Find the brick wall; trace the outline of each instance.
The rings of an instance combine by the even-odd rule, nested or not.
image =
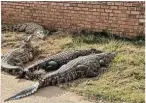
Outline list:
[[[89,2],[81,1],[83,2],[78,1],[74,2],[35,2],[37,1],[32,2],[28,1],[24,2],[20,1],[20,2],[3,1],[1,2],[2,12],[2,23],[19,23],[32,21],[45,26],[46,27],[50,28],[51,27],[61,29],[59,28],[73,30],[91,29],[95,31],[99,31],[106,30],[110,31],[110,33],[120,35],[127,36],[131,36],[131,37],[139,35],[144,35],[144,20],[145,6],[145,2],[125,2],[111,2],[95,1]]]

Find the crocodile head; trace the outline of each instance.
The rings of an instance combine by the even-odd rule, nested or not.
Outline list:
[[[47,36],[49,33],[49,31],[47,30],[36,30],[34,33],[37,37],[43,40],[45,40]]]
[[[97,54],[100,66],[108,66],[114,58],[116,56],[116,52],[113,52],[109,53],[105,53]]]

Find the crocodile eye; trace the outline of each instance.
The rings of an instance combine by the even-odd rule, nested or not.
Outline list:
[[[104,63],[104,60],[100,59],[102,60],[99,60],[99,64],[102,65],[104,65],[105,61]]]

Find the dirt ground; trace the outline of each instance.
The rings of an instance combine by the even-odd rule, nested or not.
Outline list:
[[[83,97],[78,95],[74,93],[63,90],[58,87],[53,86],[51,87],[47,87],[40,90],[35,94],[31,96],[18,100],[8,101],[8,103],[92,103],[94,102],[87,101],[83,99]],[[1,91],[2,97],[1,99],[2,103],[7,98],[13,95],[13,93],[16,93],[34,83],[32,81],[24,80],[19,80],[14,78],[16,77],[5,74],[1,74]],[[6,33],[4,37],[2,39],[2,53],[5,53],[13,48],[15,48],[16,45],[21,43],[19,42],[24,39],[24,36],[25,34],[10,32],[11,33]],[[46,56],[52,54],[53,54],[60,51],[61,49],[58,45],[57,41],[52,41],[52,36],[50,40],[49,38],[45,41],[39,40],[39,43],[37,38],[35,41],[35,43],[39,44],[40,48],[43,50],[41,56]],[[66,40],[65,42],[67,42]],[[55,38],[56,40],[56,37]]]
[[[9,103],[92,103],[94,102],[87,101],[83,99],[83,97],[78,95],[74,93],[63,90],[58,87],[52,86],[44,88],[43,88],[33,95],[30,96],[22,99],[10,101],[6,102]],[[2,82],[2,91],[1,89],[2,93],[2,102],[0,103],[4,103],[3,100],[13,95],[13,93],[16,93],[21,90],[34,83],[31,81],[25,80],[21,80],[15,79],[15,77],[14,76],[6,75],[2,74],[2,80],[1,78]]]

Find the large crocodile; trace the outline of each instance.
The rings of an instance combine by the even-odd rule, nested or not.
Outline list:
[[[94,77],[98,76],[101,70],[99,69],[103,67],[108,67],[108,66],[112,60],[115,56],[116,53],[114,52],[111,53],[107,53],[93,54],[86,56],[79,57],[73,60],[62,66],[57,70],[51,73],[49,73],[41,77],[35,84],[31,86],[26,89],[25,89],[5,100],[6,101],[8,101],[18,99],[25,97],[34,93],[39,89],[47,86],[54,85],[61,83],[63,83],[78,79],[78,78],[87,77]]]
[[[68,63],[69,61],[74,59],[80,56],[83,56],[88,55],[94,53],[99,53],[103,52],[101,50],[91,49],[88,49],[84,50],[75,50],[62,52],[51,56],[35,63],[36,64],[31,65],[24,69],[24,72],[20,72],[20,75],[16,78],[23,78],[32,80],[37,79],[42,75],[46,74],[49,71],[57,70],[58,68],[64,64]]]
[[[27,39],[23,41],[21,46],[20,47],[13,50],[12,51],[5,54],[1,57],[2,59],[1,63],[2,71],[8,72],[9,73],[14,75],[16,74],[13,72],[18,71],[21,69],[22,69],[22,68],[25,63],[29,63],[28,62],[33,60],[35,56],[36,57],[39,53],[40,51],[37,46],[32,46],[31,41],[32,35],[30,35]]]
[[[18,24],[10,25],[4,25],[3,23],[2,27],[2,31],[15,31],[24,32],[28,34],[33,34],[42,39],[45,39],[46,35],[50,32],[48,30],[44,29],[45,28],[40,25],[33,22],[29,22],[27,23]]]

